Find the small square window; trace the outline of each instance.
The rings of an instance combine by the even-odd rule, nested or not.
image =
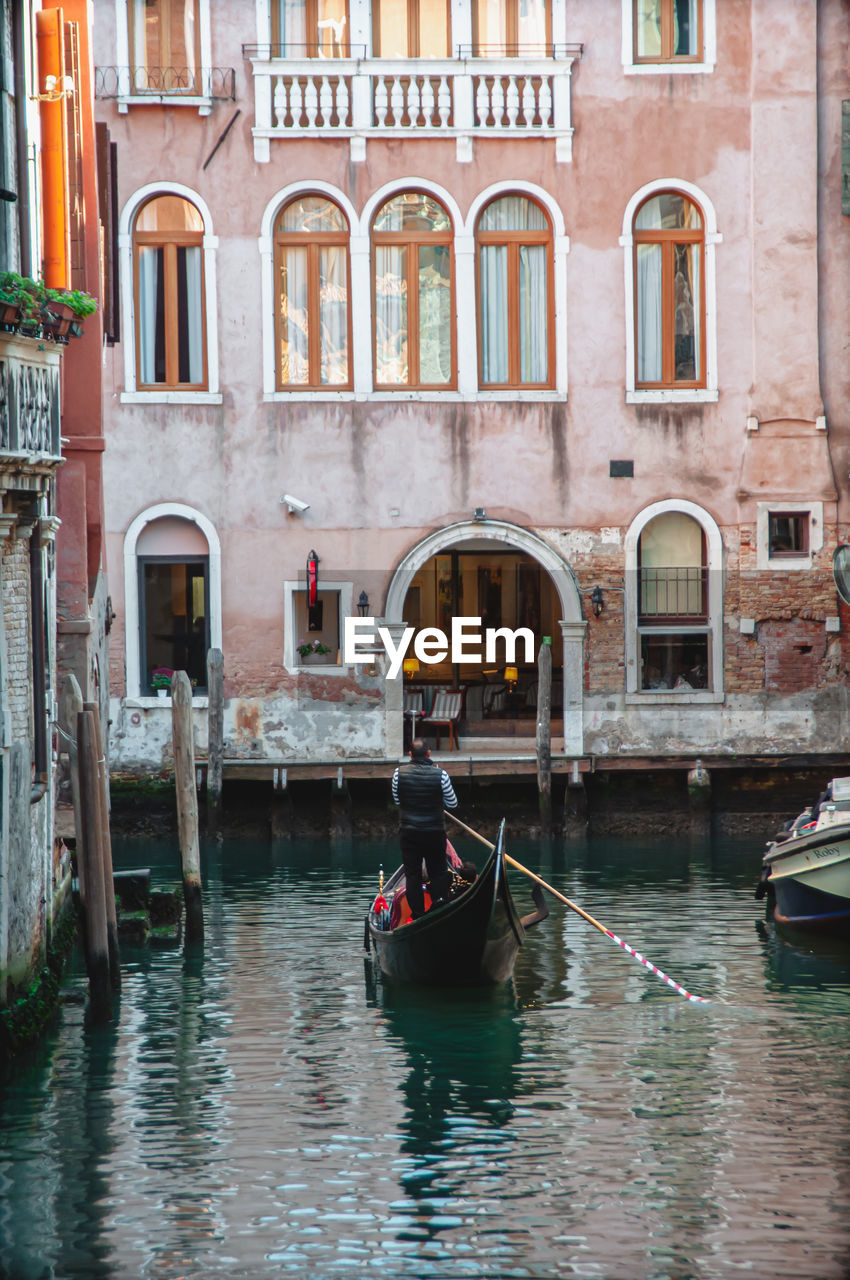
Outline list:
[[[768,518],[768,553],[770,558],[796,557],[807,556],[809,552],[809,536],[810,512],[770,512]]]
[[[307,591],[293,592],[293,618],[296,653],[294,658],[298,664],[320,662],[338,665],[340,656],[340,591],[319,589],[315,605],[309,605]]]

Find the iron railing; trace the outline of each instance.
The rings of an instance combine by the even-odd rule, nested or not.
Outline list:
[[[705,621],[707,617],[707,568],[703,566],[666,568],[640,568],[639,573],[639,623],[653,623],[668,619],[689,620],[696,622]]]
[[[95,70],[95,97],[101,99],[166,96],[200,98],[216,100],[235,100],[235,69],[224,67],[169,67],[97,66]]]

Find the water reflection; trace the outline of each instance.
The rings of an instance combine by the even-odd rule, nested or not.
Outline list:
[[[439,1280],[592,1276],[615,1280],[722,1280],[742,1272],[758,1280],[838,1280],[850,1271],[850,1090],[845,1066],[850,1009],[850,961],[840,948],[781,936],[752,897],[761,852],[741,845],[590,842],[577,850],[512,842],[512,852],[689,988],[713,998],[710,1006],[689,1005],[582,920],[560,907],[525,940],[513,983],[492,991],[437,992],[386,985],[362,958],[362,914],[393,852],[379,846],[245,842],[205,850],[205,949],[202,958],[177,951],[124,950],[124,984],[113,1025],[88,1028],[81,1003],[66,1004],[52,1036],[0,1086],[0,1276],[23,1280],[202,1280],[294,1276],[328,1280],[342,1273]],[[157,883],[175,879],[174,849],[132,848],[123,865],[152,865]],[[82,969],[65,987],[74,998],[82,994]],[[524,910],[523,877],[511,876]]]

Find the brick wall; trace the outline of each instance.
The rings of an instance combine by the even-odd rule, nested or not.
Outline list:
[[[12,740],[28,741],[32,735],[30,708],[32,679],[31,664],[29,544],[27,540],[10,537],[1,542],[0,584],[2,584],[2,605],[6,644],[5,694],[11,714]]]

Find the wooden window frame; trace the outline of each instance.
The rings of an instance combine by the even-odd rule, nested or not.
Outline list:
[[[305,25],[307,40],[303,56],[311,58],[319,58],[322,46],[318,25],[320,0],[303,0],[306,14]],[[279,8],[276,0],[272,0],[270,17],[272,50],[278,50],[278,56],[290,56],[285,47],[285,42],[281,37],[279,21]],[[337,57],[346,58],[351,57],[350,24],[350,0],[345,0],[346,38],[342,43]],[[334,54],[327,59],[333,61]]]
[[[420,0],[407,0],[407,42],[408,46],[407,57],[412,60],[420,59],[421,55],[420,29],[421,23]],[[383,57],[380,38],[381,26],[381,0],[373,0],[373,56],[377,58]],[[448,59],[451,55],[451,0],[444,0],[446,15],[446,50],[442,56]]]
[[[517,231],[476,231],[476,251],[475,256],[476,278],[478,363],[479,386],[483,389],[506,389],[517,390],[552,389],[555,385],[555,354],[554,243],[551,220],[543,206],[522,193],[502,192],[491,204],[512,195],[535,204],[544,215],[548,228],[544,231],[521,230]],[[519,251],[521,247],[541,245],[547,246],[546,275],[547,289],[547,379],[543,382],[521,382],[519,274]],[[508,382],[485,382],[483,375],[483,340],[482,336],[483,310],[481,287],[481,247],[503,245],[508,247],[508,263],[507,272],[509,328],[508,346],[509,362]],[[489,205],[479,214],[479,222],[486,212]]]
[[[381,203],[374,216],[371,235],[372,251],[371,289],[372,293],[373,337],[373,385],[376,391],[403,393],[413,390],[438,391],[453,391],[457,389],[458,373],[457,368],[455,255],[453,251],[454,229],[450,215],[440,201],[429,192],[412,189],[394,193]],[[419,264],[418,249],[420,245],[447,245],[449,249],[451,378],[445,383],[423,383],[418,380],[420,355],[419,338],[419,292],[417,288]],[[378,381],[376,257],[374,249],[379,246],[404,246],[408,249],[406,279],[407,293],[408,382],[403,383],[387,383]],[[394,200],[409,194],[421,194],[441,207],[451,223],[446,232],[375,231],[374,224],[383,209]],[[417,375],[416,382],[411,376],[414,369]]]
[[[664,389],[668,390],[703,389],[707,386],[706,347],[706,281],[705,218],[702,208],[688,196],[674,189],[663,191],[655,191],[644,200],[635,212],[633,222],[633,316],[635,379],[635,390]],[[676,246],[693,244],[699,245],[698,258],[700,277],[698,321],[699,325],[699,356],[701,377],[693,380],[675,380],[674,284],[676,279],[673,267]],[[638,248],[647,244],[659,244],[662,249],[662,377],[660,381],[642,381],[639,376],[639,303]],[[681,228],[667,230],[659,229],[639,230],[636,226],[637,219],[644,205],[664,195],[675,195],[697,209],[700,219],[700,228],[692,230]]]
[[[324,231],[320,232],[304,231],[282,232],[275,230],[274,235],[275,359],[275,377],[277,391],[350,391],[353,387],[350,230],[336,232]],[[346,251],[347,336],[347,354],[348,378],[344,383],[324,383],[320,381],[321,361],[321,328],[319,316],[319,255],[322,248],[342,246]],[[280,286],[282,250],[290,245],[307,249],[308,349],[309,380],[305,383],[285,382],[281,376],[281,291]],[[298,200],[311,195],[332,202],[348,228],[348,219],[336,203],[318,193],[303,192],[281,207],[274,221],[277,228],[287,207]]]
[[[660,0],[661,10],[661,54],[657,57],[638,54],[638,0],[632,0],[632,44],[633,64],[638,65],[657,65],[666,63],[683,64],[702,63],[704,59],[703,43],[704,21],[704,0],[697,0],[697,14],[696,53],[687,55],[677,55],[673,53],[673,46],[675,29],[674,16],[674,8],[675,0]]]
[[[811,555],[811,511],[789,511],[782,509],[768,511],[768,557],[770,561],[788,559],[798,560]],[[802,535],[802,545],[795,549],[774,549],[772,545],[771,530],[772,521],[782,519],[800,523]]]
[[[134,297],[137,389],[143,391],[168,391],[175,390],[206,391],[209,383],[206,315],[206,286],[203,244],[204,232],[178,231],[161,232],[157,231],[142,232],[133,227],[133,285]],[[178,381],[179,361],[179,348],[175,338],[178,322],[177,276],[176,255],[178,247],[198,247],[201,251],[201,338],[203,365],[203,378],[201,382],[182,382]],[[143,247],[163,248],[163,275],[165,299],[164,318],[164,342],[166,377],[165,382],[147,383],[141,380],[141,311],[139,287],[139,250]],[[146,205],[161,197],[155,195],[136,212],[136,222]]]
[[[480,49],[493,47],[480,42],[479,33],[479,6],[477,0],[472,7],[472,36],[474,56],[503,57],[519,57],[528,47],[536,48],[537,46],[521,45],[518,38],[519,26],[519,0],[505,0],[506,12],[505,46],[503,54],[480,54]],[[545,14],[545,37],[544,41],[547,51],[553,48],[552,30],[552,0],[544,0]]]
[[[150,81],[151,72],[175,68],[178,64],[173,63],[171,53],[171,13],[173,5],[178,0],[158,0],[161,26],[161,48],[168,50],[161,55],[160,66],[155,68],[146,61],[146,50],[138,51],[135,46],[136,8],[140,0],[128,0],[128,33],[131,74],[135,85],[135,78],[133,71],[143,69],[147,72]],[[201,20],[199,0],[194,0],[195,14],[194,50],[196,73],[196,80],[200,77],[201,61]],[[164,89],[151,84],[146,92],[158,92],[198,94],[197,83],[185,87]],[[164,18],[166,11],[168,16],[167,22]],[[134,93],[140,91],[134,87]]]

